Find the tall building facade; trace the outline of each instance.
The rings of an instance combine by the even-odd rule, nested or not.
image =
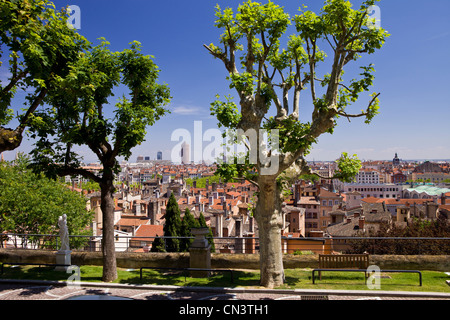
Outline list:
[[[190,145],[185,142],[183,142],[181,150],[181,159],[183,164],[189,164],[190,162]]]

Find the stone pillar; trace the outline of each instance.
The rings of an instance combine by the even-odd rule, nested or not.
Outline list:
[[[55,267],[55,271],[63,271],[67,272],[67,270],[71,264],[71,250],[60,250],[56,252],[56,264],[68,265],[66,266],[57,266]]]
[[[209,228],[192,228],[191,232],[195,237],[195,238],[189,250],[190,252],[190,268],[209,269],[211,268],[211,253],[210,246],[206,237],[209,232]],[[209,271],[191,271],[191,277],[197,278],[204,277],[208,277],[210,273]]]

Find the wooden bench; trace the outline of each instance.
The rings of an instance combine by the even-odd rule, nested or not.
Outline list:
[[[315,269],[319,272],[319,279],[321,279],[321,271],[326,271],[330,269],[349,269],[349,271],[353,271],[353,269],[357,269],[361,270],[362,269],[366,270],[369,266],[369,254],[347,254],[337,255],[319,254],[319,269]]]
[[[369,254],[351,254],[333,255],[329,255],[319,254],[319,268],[314,269],[312,272],[312,283],[315,284],[315,272],[319,272],[319,279],[321,280],[321,271],[364,272],[365,274],[365,279],[367,284],[367,275],[368,269],[370,265],[369,260]],[[380,272],[391,273],[417,273],[419,276],[419,283],[422,287],[422,272],[415,270],[380,270]]]

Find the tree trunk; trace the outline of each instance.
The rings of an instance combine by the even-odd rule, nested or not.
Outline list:
[[[6,151],[10,151],[15,149],[19,147],[21,143],[23,138],[22,134],[23,130],[19,127],[19,128],[15,130],[7,128],[0,127],[0,153]]]
[[[258,183],[260,187],[258,201],[255,210],[255,218],[257,222],[259,230],[260,260],[260,267],[261,285],[268,288],[273,288],[284,284],[284,277],[283,258],[281,244],[281,229],[283,225],[283,218],[281,206],[282,200],[280,189],[277,184],[274,176],[260,176]]]
[[[101,207],[103,220],[102,227],[102,239],[103,267],[103,273],[102,280],[106,282],[111,282],[117,279],[116,258],[115,252],[114,223],[114,213],[115,205],[113,196],[114,192],[113,177],[105,177],[106,172],[104,172],[103,181],[100,185],[101,191]]]

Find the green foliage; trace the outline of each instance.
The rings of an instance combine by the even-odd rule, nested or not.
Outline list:
[[[180,236],[181,222],[180,210],[177,202],[175,197],[173,193],[171,193],[166,207],[165,220],[164,229],[163,227],[165,237],[176,237]],[[166,238],[166,244],[167,252],[178,252],[180,249],[180,240],[173,238]]]
[[[219,183],[220,179],[220,177],[218,176],[208,176],[210,177],[195,178],[193,179],[189,178],[185,180],[187,185],[191,186],[192,188],[193,184],[193,182],[195,179],[197,188],[205,188],[206,186],[206,180],[210,181],[209,182],[209,184],[214,183]]]
[[[90,181],[86,182],[88,183],[83,183],[81,187],[83,191],[84,190],[87,190],[100,191],[100,187],[98,183]]]
[[[66,76],[70,71],[70,65],[76,61],[84,50],[88,49],[89,43],[73,29],[67,25],[68,14],[65,8],[58,12],[52,2],[45,0],[30,0],[26,1],[0,1],[0,45],[5,52],[9,54],[9,62],[8,79],[5,85],[0,86],[0,125],[5,125],[13,119],[13,114],[10,104],[16,93],[21,90],[27,93],[24,112],[18,116],[21,126],[25,127],[31,115],[37,108],[47,92],[57,92],[59,88],[59,79]],[[0,64],[2,70],[8,67]],[[0,57],[4,54],[0,50]]]
[[[197,228],[199,227],[199,223],[193,216],[188,208],[186,208],[185,211],[184,216],[182,220],[180,231],[180,237],[184,237],[185,238],[180,239],[180,251],[183,252],[187,252],[191,245],[194,239],[192,238],[193,236],[191,232],[192,227],[193,228]]]
[[[253,180],[257,174],[256,167],[255,165],[248,162],[248,155],[247,155],[244,163],[241,159],[237,157],[232,158],[234,159],[229,159],[227,163],[222,163],[218,164],[215,174],[219,177],[223,178],[224,182],[233,182],[239,178],[243,178],[249,180]]]
[[[92,233],[87,228],[93,220],[93,212],[86,211],[86,199],[78,193],[71,191],[62,183],[48,179],[41,174],[34,174],[28,169],[29,159],[21,155],[15,163],[0,162],[0,232],[9,232],[23,234],[57,234],[59,228],[57,223],[59,217],[66,213],[69,235],[88,235]]]
[[[215,252],[215,246],[212,232],[211,228],[208,227],[206,223],[206,221],[202,212],[201,211],[198,220],[198,226],[202,228],[209,228],[209,232],[207,236],[206,237],[210,246],[210,249],[212,253]]]
[[[300,149],[305,149],[305,155],[308,154],[312,144],[315,140],[311,141],[306,138],[311,128],[311,123],[303,123],[290,117],[283,119],[278,119],[271,117],[264,123],[264,129],[271,130],[275,129],[279,130],[279,141],[280,151],[283,153],[294,152]]]
[[[220,38],[221,47],[213,44],[206,47],[215,58],[222,60],[228,72],[229,87],[236,90],[240,98],[240,113],[229,97],[225,102],[217,100],[211,104],[211,114],[217,117],[220,127],[235,129],[279,129],[280,155],[296,154],[288,158],[293,162],[282,165],[287,169],[297,159],[308,154],[322,133],[333,133],[339,117],[365,118],[365,122],[369,124],[379,112],[379,94],[372,92],[369,106],[358,115],[348,114],[346,109],[360,100],[361,93],[370,91],[374,80],[374,68],[372,64],[360,67],[362,71],[358,77],[345,84],[343,79],[344,67],[349,63],[357,60],[364,54],[370,55],[382,47],[389,35],[387,31],[381,28],[375,28],[368,14],[368,8],[377,2],[373,0],[364,1],[359,8],[354,8],[350,1],[342,0],[327,0],[319,13],[312,12],[304,5],[297,15],[291,17],[283,9],[270,1],[265,4],[248,0],[239,5],[236,10],[229,8],[223,9],[217,5],[215,26],[224,32]],[[257,180],[257,166],[249,166],[245,156],[228,163],[218,165],[217,173],[227,179],[234,177],[254,177],[253,181]],[[300,92],[305,89],[308,83],[311,87],[311,92],[314,109],[311,122],[305,121],[305,117],[299,114],[299,102]],[[356,164],[351,162],[349,157],[343,157],[340,161],[342,168],[341,177],[345,180],[350,180]],[[332,69],[322,75],[322,80],[315,70],[322,70],[329,53]],[[278,108],[275,117],[267,117],[268,109],[274,105]],[[294,92],[293,106],[290,110],[288,95],[293,88]],[[290,24],[294,25],[297,33],[286,35],[287,28]],[[324,52],[319,45],[329,45],[331,50]],[[286,46],[282,48],[281,41],[287,40]],[[282,175],[282,169],[274,175]]]
[[[354,154],[351,158],[348,154],[344,152],[341,156],[337,161],[338,169],[335,174],[335,177],[344,182],[348,183],[353,182],[354,178],[358,173],[361,168],[361,161]]]
[[[187,238],[193,237],[191,230],[192,228],[207,227],[207,225],[202,212],[197,221],[188,208],[186,208],[183,219],[181,219],[180,210],[174,194],[172,192],[166,207],[165,222],[163,230],[164,230],[165,244],[165,249],[169,252],[184,252],[188,250],[193,240]],[[214,252],[214,245],[212,231],[209,227],[208,241],[211,246],[211,252]],[[160,247],[159,242],[157,247]],[[161,250],[161,248],[157,249],[154,250]],[[171,238],[173,237],[180,237],[178,238]]]
[[[158,237],[156,237],[152,244],[152,248],[151,248],[150,252],[166,252],[166,248],[164,238]]]
[[[236,128],[238,124],[241,119],[241,115],[239,113],[235,103],[231,101],[233,97],[226,97],[227,102],[223,102],[218,100],[221,97],[218,95],[216,95],[217,100],[212,103],[211,104],[211,115],[216,116],[219,122],[218,124],[219,128],[223,126],[223,127],[228,128]]]
[[[36,170],[42,170],[53,176],[59,173],[55,163],[64,164],[64,169],[79,169],[81,160],[77,154],[71,151],[71,145],[86,145],[99,159],[105,170],[113,170],[116,174],[120,168],[116,159],[121,156],[128,158],[131,154],[131,149],[144,141],[147,127],[153,124],[169,111],[163,108],[170,100],[169,88],[156,82],[160,69],[152,62],[152,57],[141,53],[141,46],[137,41],[130,43],[130,48],[120,52],[111,52],[107,43],[103,38],[101,44],[82,55],[80,59],[70,65],[70,72],[65,78],[59,78],[60,91],[48,93],[46,101],[49,105],[44,111],[35,113],[30,130],[32,138],[37,138],[33,152],[33,164]],[[109,98],[114,95],[114,89],[122,84],[129,89],[129,97],[124,95],[116,104],[114,108],[109,105]],[[107,116],[113,113],[113,117]]]

